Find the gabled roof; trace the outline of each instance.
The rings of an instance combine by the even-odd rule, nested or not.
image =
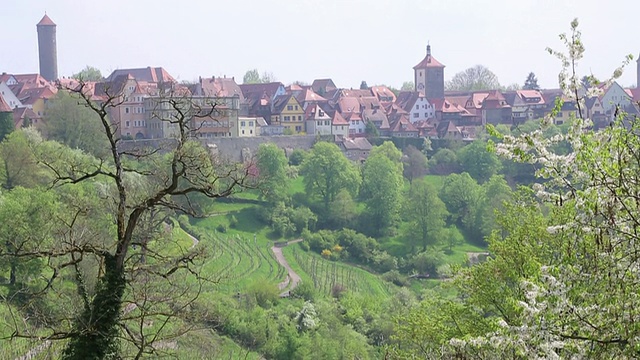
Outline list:
[[[374,96],[376,96],[382,102],[381,98],[385,97],[386,98],[390,97],[391,98],[391,102],[395,102],[396,100],[396,95],[386,86],[372,86],[370,89]]]
[[[328,100],[314,92],[310,87],[299,92],[296,96],[297,101],[302,104],[302,103],[317,102],[325,102]]]
[[[273,113],[275,114],[279,114],[283,111],[285,107],[289,102],[289,101],[292,97],[296,102],[298,101],[290,94],[286,94],[284,95],[280,95],[275,98],[273,104]]]
[[[31,108],[23,107],[21,108],[17,108],[13,110],[13,115],[14,125],[17,127],[23,124],[23,123],[26,118],[33,119],[37,119],[38,117],[35,113]]]
[[[273,98],[277,92],[279,88],[285,86],[280,82],[272,82],[270,83],[248,84],[243,84],[239,85],[239,86],[245,97],[256,96],[251,94],[258,93],[260,97],[265,93],[269,98]]]
[[[337,88],[332,79],[328,78],[326,79],[318,79],[314,80],[311,86],[314,92],[324,91],[325,92],[333,90],[336,90]]]
[[[195,86],[193,90],[194,95],[198,96],[217,97],[232,97],[236,96],[243,100],[244,98],[242,91],[239,86],[235,81],[234,78],[219,78],[200,78],[198,83]]]
[[[349,122],[345,120],[343,116],[338,112],[336,111],[332,119],[332,125],[334,126],[345,125],[349,125]]]
[[[392,133],[397,132],[414,132],[418,133],[419,131],[412,122],[408,119],[407,115],[402,115],[404,116],[401,116],[395,121],[390,125],[390,129],[389,129]]]
[[[105,80],[107,82],[113,81],[116,77],[124,75],[130,75],[137,80],[155,83],[178,83],[164,68],[160,67],[147,67],[145,68],[119,69],[113,71]]]
[[[45,14],[38,24],[36,25],[39,26],[56,26],[56,24],[50,19],[46,13]]]
[[[356,97],[341,97],[338,102],[338,109],[339,107],[341,113],[360,113],[360,103]]]

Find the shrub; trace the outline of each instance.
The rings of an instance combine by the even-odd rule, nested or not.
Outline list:
[[[238,221],[235,215],[231,215],[229,223],[229,227],[236,229],[238,225]]]
[[[227,227],[223,224],[219,224],[216,228],[217,232],[222,233],[226,233],[227,229]]]
[[[382,278],[386,281],[390,282],[398,286],[403,286],[401,287],[409,286],[409,282],[406,276],[402,275],[398,270],[391,270],[382,275]]]

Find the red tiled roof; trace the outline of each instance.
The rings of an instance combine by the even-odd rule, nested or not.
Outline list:
[[[156,83],[161,82],[178,83],[164,68],[160,67],[147,67],[145,68],[121,69],[114,70],[104,81],[109,82],[114,81],[115,78],[122,75],[130,75],[137,80],[139,80]]]
[[[38,24],[36,25],[39,26],[56,26],[56,24],[45,14]]]
[[[339,112],[335,112],[332,121],[332,125],[349,125],[349,124]]]
[[[436,60],[431,54],[431,51],[430,46],[427,46],[427,53],[424,59],[413,68],[414,70],[417,69],[421,69],[425,68],[434,67],[444,68],[445,66],[441,63]]]

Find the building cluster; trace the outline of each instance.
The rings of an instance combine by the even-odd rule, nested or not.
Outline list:
[[[82,85],[82,92],[96,102],[113,100],[109,115],[120,137],[132,139],[161,139],[175,136],[176,126],[164,120],[174,111],[165,100],[168,96],[187,99],[198,108],[190,111],[192,136],[203,139],[307,134],[335,136],[339,138],[362,138],[374,132],[381,136],[396,137],[420,137],[471,140],[479,129],[488,124],[503,124],[512,125],[544,116],[552,111],[559,97],[565,102],[553,120],[559,125],[577,110],[576,103],[564,98],[560,90],[520,90],[510,91],[492,90],[468,92],[446,92],[444,85],[444,65],[432,56],[431,47],[427,45],[426,56],[413,68],[415,90],[395,92],[385,86],[363,86],[359,89],[338,88],[331,79],[316,79],[311,85],[285,84],[278,82],[238,85],[233,77],[202,77],[194,84],[178,83],[163,67],[151,67],[114,70],[104,81],[82,83],[74,79],[58,78],[55,41],[55,24],[46,14],[37,25],[40,56],[40,74],[0,74],[0,111],[13,111],[16,127],[28,124],[40,126],[46,118],[47,105],[54,97],[60,87],[78,90]],[[601,95],[587,99],[584,114],[597,122],[607,123],[617,108],[638,115],[637,103],[640,99],[640,89],[624,89],[615,82],[603,89]]]

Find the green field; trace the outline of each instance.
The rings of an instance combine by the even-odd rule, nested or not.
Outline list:
[[[375,275],[357,267],[333,261],[326,260],[319,255],[301,250],[296,244],[283,249],[283,253],[293,270],[297,272],[301,277],[303,282],[312,283],[319,292],[326,294],[330,294],[334,286],[338,285],[348,290],[361,294],[369,295],[381,299],[385,299],[389,297],[392,291],[392,285],[385,282]]]

